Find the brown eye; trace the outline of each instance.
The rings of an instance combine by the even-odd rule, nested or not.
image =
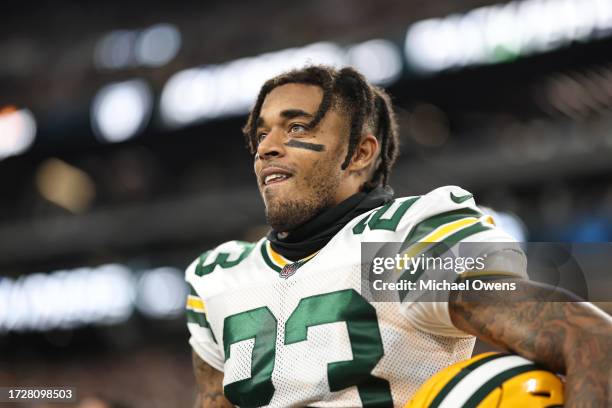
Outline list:
[[[289,131],[291,133],[296,133],[305,132],[307,129],[307,127],[303,125],[299,124],[294,124],[290,126]]]

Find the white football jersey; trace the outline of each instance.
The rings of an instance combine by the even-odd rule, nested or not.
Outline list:
[[[446,302],[368,302],[362,294],[361,263],[361,242],[466,242],[507,242],[516,255],[514,240],[495,226],[491,217],[480,212],[470,193],[458,187],[447,185],[423,196],[398,198],[388,204],[360,215],[351,221],[313,256],[293,263],[274,251],[266,237],[255,243],[235,241],[225,243],[199,257],[187,268],[186,279],[192,290],[186,303],[191,346],[204,361],[224,373],[224,393],[231,402],[239,406],[391,407],[404,405],[424,381],[444,367],[470,357],[476,339],[453,327]],[[496,270],[525,276],[526,261],[521,253],[496,265]]]

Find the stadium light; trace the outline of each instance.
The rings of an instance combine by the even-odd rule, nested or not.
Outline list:
[[[352,64],[361,69],[369,80],[378,84],[387,84],[395,80],[401,71],[402,60],[395,46],[388,41],[380,40],[374,40],[355,45],[346,50],[336,44],[329,42],[320,42],[297,48],[293,48],[267,53],[253,57],[243,58],[218,65],[212,65],[183,70],[172,76],[165,85],[161,95],[160,109],[163,122],[174,127],[222,116],[239,115],[246,113],[253,103],[261,86],[268,79],[285,71],[313,64],[323,64],[340,67]]]
[[[42,162],[39,166],[36,173],[36,187],[41,196],[47,200],[73,213],[80,213],[86,211],[90,206],[96,194],[95,185],[90,176],[85,172],[57,158],[49,158]]]
[[[142,30],[114,30],[104,35],[97,43],[94,52],[94,63],[97,68],[105,70],[116,70],[139,66],[158,67],[170,62],[177,54],[181,46],[181,35],[179,30],[174,24],[160,23]]]
[[[91,110],[91,122],[94,133],[102,140],[108,142],[122,142],[134,136],[148,124],[152,110],[152,91],[147,83],[142,80],[132,80],[124,82],[111,84],[101,89],[95,96]]]
[[[348,63],[353,66],[372,82],[381,85],[385,85],[394,82],[400,76],[402,69],[402,61],[400,52],[396,46],[391,41],[380,39],[375,39],[350,47],[347,52]]]
[[[137,273],[123,264],[107,264],[96,267],[83,267],[71,270],[56,271],[48,274],[38,273],[20,277],[16,279],[0,277],[0,333],[7,332],[44,331],[58,329],[71,329],[91,324],[104,325],[118,324],[130,318],[136,309],[145,316],[157,319],[179,318],[183,313],[188,290],[181,271],[172,267],[162,267]]]
[[[284,71],[310,64],[325,64],[340,66],[344,61],[344,51],[333,43],[321,42],[298,48],[289,49],[268,53],[255,57],[238,59],[224,64],[207,66],[180,71],[170,78],[162,91],[161,100],[161,112],[164,122],[171,126],[179,126],[198,121],[221,116],[242,114],[248,111],[255,98],[260,87],[267,79]]]
[[[10,156],[18,155],[24,152],[31,146],[34,141],[36,133],[36,122],[32,113],[27,109],[18,110],[13,107],[8,107],[0,111],[0,160]]]
[[[102,37],[97,44],[94,53],[94,64],[101,69],[119,69],[128,67],[135,64],[134,47],[137,35],[135,32],[127,30],[114,30]]]
[[[16,280],[5,278],[0,280],[0,331],[41,331],[60,328],[72,328],[92,323],[103,324],[112,324],[125,321],[133,312],[134,287],[132,273],[126,266],[115,264],[108,264],[95,268],[81,268],[70,271],[59,271],[49,274],[35,274],[21,277]]]
[[[521,56],[544,52],[565,46],[574,41],[586,41],[591,39],[610,35],[612,28],[612,3],[608,0],[525,0],[511,2],[504,5],[487,6],[473,10],[465,14],[456,14],[443,18],[423,20],[409,27],[405,39],[404,50],[407,63],[415,70],[424,73],[430,73],[452,68],[509,61]]]
[[[183,313],[188,291],[184,281],[184,273],[176,268],[167,267],[159,268],[143,273],[138,283],[137,296],[135,302],[137,309],[143,314],[150,317],[163,319],[168,318],[175,318]]]
[[[136,40],[135,47],[135,53],[136,61],[142,65],[154,67],[162,66],[172,60],[178,52],[181,46],[181,34],[177,27],[171,24],[157,24],[141,32]]]

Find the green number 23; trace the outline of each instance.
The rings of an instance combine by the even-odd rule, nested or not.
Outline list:
[[[353,356],[353,360],[328,363],[327,372],[330,390],[334,392],[356,385],[363,407],[393,407],[389,382],[370,373],[384,354],[375,308],[353,289],[348,289],[329,293],[303,298],[287,320],[285,326],[285,345],[306,341],[309,327],[341,321],[346,322]],[[277,329],[277,320],[267,307],[262,307],[226,317],[224,323],[223,339],[226,362],[230,355],[230,346],[234,343],[254,338],[254,345],[251,360],[251,377],[225,385],[224,392],[229,400],[236,405],[249,407],[269,404],[273,396],[275,389],[272,383],[272,374],[275,362]]]

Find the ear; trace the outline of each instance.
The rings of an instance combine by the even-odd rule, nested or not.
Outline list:
[[[368,133],[362,137],[359,143],[356,147],[352,160],[347,169],[350,172],[361,172],[371,167],[378,158],[380,149],[378,140],[376,138],[372,133]]]

